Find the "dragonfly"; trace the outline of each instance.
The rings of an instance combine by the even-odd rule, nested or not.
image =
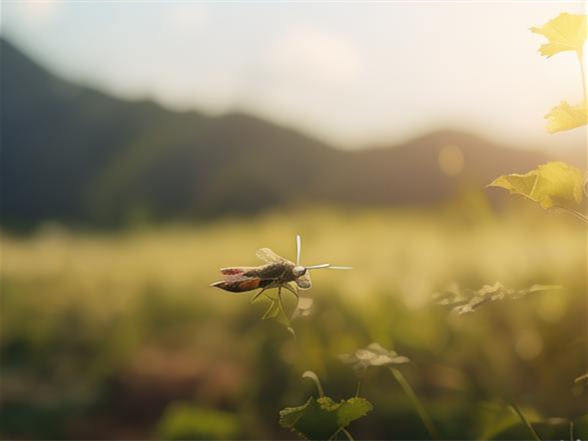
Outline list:
[[[335,266],[328,263],[315,265],[305,266],[300,263],[301,255],[301,235],[296,235],[296,259],[295,263],[278,255],[268,248],[262,248],[257,251],[256,256],[266,263],[262,265],[251,267],[233,267],[221,268],[220,272],[223,276],[223,280],[210,285],[229,292],[237,293],[248,292],[260,289],[251,300],[252,302],[268,289],[278,289],[278,296],[281,301],[281,290],[285,289],[291,292],[298,298],[299,290],[307,290],[311,288],[312,284],[309,271],[320,269],[348,270],[352,268],[347,266]]]

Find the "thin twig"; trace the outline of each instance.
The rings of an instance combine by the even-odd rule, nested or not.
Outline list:
[[[438,433],[430,417],[419,400],[414,391],[403,375],[398,369],[394,368],[390,368],[391,371],[396,379],[403,389],[404,391],[411,401],[417,412],[430,437],[434,440],[440,439]]]

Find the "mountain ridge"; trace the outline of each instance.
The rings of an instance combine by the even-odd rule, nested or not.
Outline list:
[[[151,101],[128,101],[59,78],[29,58],[4,38],[0,38],[2,109],[0,116],[2,149],[0,153],[0,211],[3,224],[25,223],[34,224],[44,220],[85,223],[93,225],[117,225],[135,216],[158,220],[191,219],[241,213],[252,213],[278,206],[297,204],[338,204],[362,206],[417,205],[441,203],[454,195],[462,178],[482,186],[499,174],[525,171],[549,159],[543,152],[507,148],[473,134],[447,129],[424,134],[399,145],[352,150],[341,150],[294,129],[241,112],[212,116],[196,111],[173,111]],[[458,145],[466,164],[460,179],[445,175],[438,166],[438,150],[447,145]]]

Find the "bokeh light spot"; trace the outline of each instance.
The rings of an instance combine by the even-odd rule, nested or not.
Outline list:
[[[462,152],[460,148],[455,145],[451,144],[443,147],[439,150],[438,157],[438,164],[441,171],[445,174],[449,176],[455,176],[459,175],[462,171],[464,167],[464,157]]]

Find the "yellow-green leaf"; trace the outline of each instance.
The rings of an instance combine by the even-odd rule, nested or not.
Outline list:
[[[501,176],[488,185],[507,189],[510,193],[521,195],[530,199],[540,204],[542,208],[547,209],[555,206],[562,207],[567,207],[579,204],[582,200],[583,194],[583,178],[580,170],[563,162],[558,161],[541,165],[536,169],[524,174],[513,174]]]
[[[582,14],[575,14],[561,13],[559,16],[551,20],[540,28],[532,27],[530,30],[547,38],[548,42],[542,45],[539,50],[542,55],[549,57],[560,52],[567,51],[575,51],[581,54],[583,50],[583,46],[587,36],[586,15]]]
[[[552,108],[550,112],[544,117],[548,120],[547,131],[550,133],[573,129],[588,124],[588,112],[586,104],[580,105],[572,106],[565,101],[562,101],[559,106]]]

